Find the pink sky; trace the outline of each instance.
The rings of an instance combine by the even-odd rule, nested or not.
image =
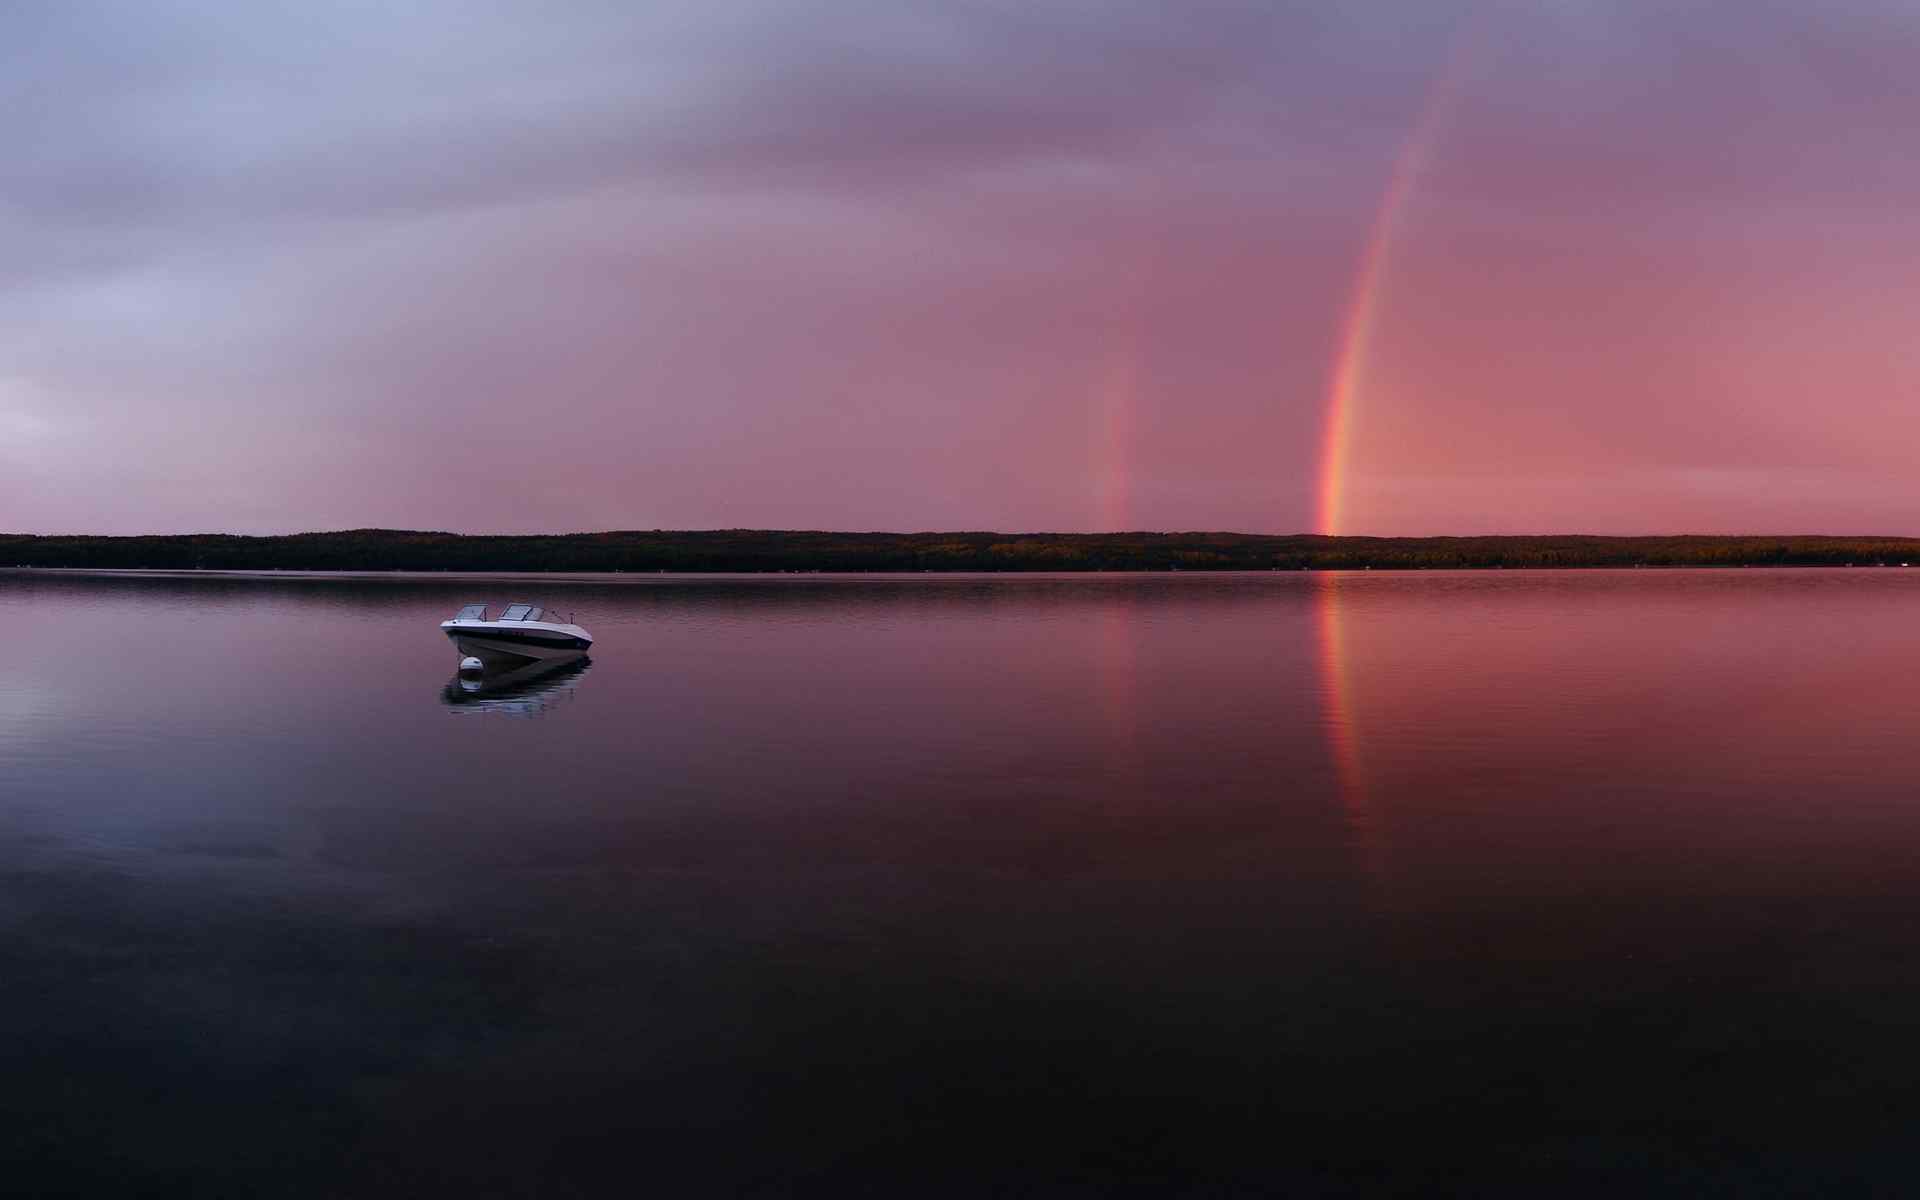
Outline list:
[[[1399,4],[886,2],[324,5],[168,0],[137,6],[29,0],[0,15],[0,512],[0,531],[284,531],[373,525],[487,531],[678,527],[1313,530],[1319,523],[1330,390],[1368,247],[1381,251],[1351,395],[1341,495],[1345,532],[1920,532],[1920,352],[1912,335],[1920,208],[1920,14],[1891,1]],[[1396,164],[1412,167],[1384,242],[1374,238]],[[1460,64],[1442,113],[1431,102],[1449,61]]]

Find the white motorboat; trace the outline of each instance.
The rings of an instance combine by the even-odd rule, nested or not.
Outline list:
[[[522,603],[508,605],[497,618],[490,618],[486,604],[470,604],[460,609],[454,617],[440,624],[443,631],[465,659],[476,659],[485,668],[515,668],[531,662],[576,658],[585,654],[594,642],[591,634],[577,623],[553,619],[539,606]]]

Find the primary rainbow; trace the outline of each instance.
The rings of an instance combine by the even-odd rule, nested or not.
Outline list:
[[[1414,124],[1397,155],[1367,235],[1336,342],[1326,399],[1318,503],[1320,532],[1333,536],[1345,531],[1347,487],[1356,408],[1361,389],[1368,350],[1377,321],[1391,254],[1417,181],[1431,155],[1440,127],[1455,95],[1466,57],[1470,21],[1464,23],[1447,59],[1431,85]]]

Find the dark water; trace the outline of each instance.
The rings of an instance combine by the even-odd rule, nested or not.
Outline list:
[[[1920,1059],[1920,571],[1859,571],[569,580],[0,577],[9,644],[0,675],[0,1159],[37,1194],[370,1196],[793,1195],[1903,1194],[1915,1184]],[[464,600],[520,598],[576,609],[600,640],[589,664],[529,684],[463,692],[435,623]]]

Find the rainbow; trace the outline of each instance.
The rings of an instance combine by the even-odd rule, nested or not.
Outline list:
[[[1347,497],[1357,405],[1364,381],[1367,356],[1379,318],[1393,248],[1404,223],[1408,203],[1429,160],[1465,73],[1470,31],[1476,22],[1463,21],[1449,54],[1432,82],[1410,132],[1401,144],[1367,234],[1336,341],[1326,393],[1318,500],[1318,529],[1327,536],[1347,531]]]
[[[1098,482],[1100,521],[1106,532],[1122,532],[1131,528],[1132,453],[1135,411],[1138,401],[1140,368],[1137,338],[1119,339],[1109,359],[1100,393],[1101,417],[1097,450],[1099,461]]]

